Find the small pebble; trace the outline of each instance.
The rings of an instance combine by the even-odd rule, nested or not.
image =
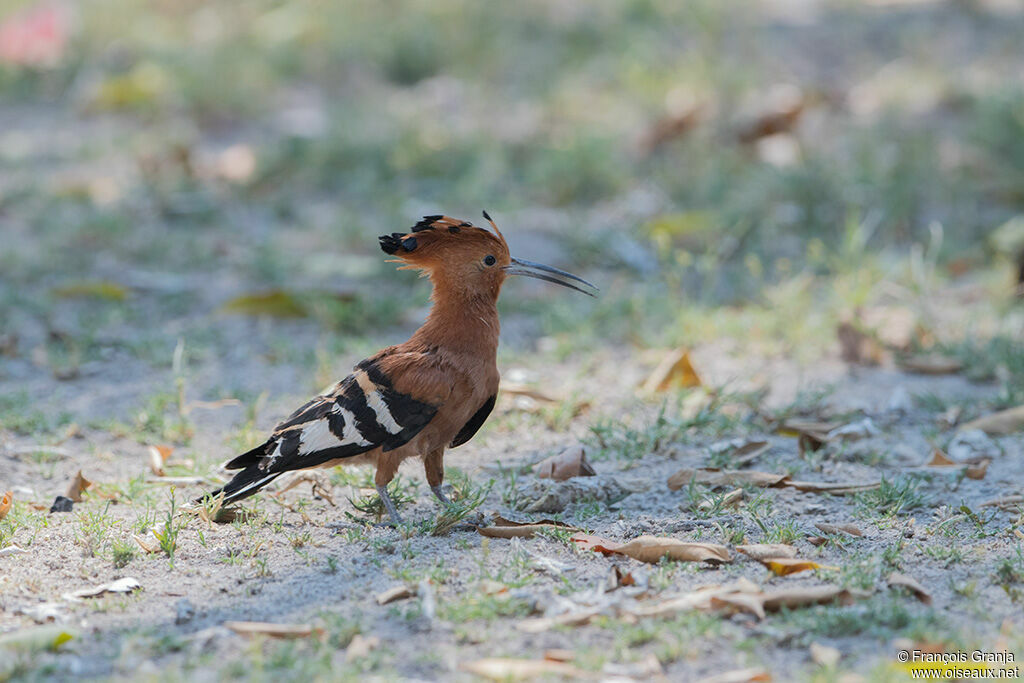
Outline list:
[[[73,502],[70,498],[63,496],[57,496],[49,511],[50,513],[59,512],[71,512],[73,507]]]

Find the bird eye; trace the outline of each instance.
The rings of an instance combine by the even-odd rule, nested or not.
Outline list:
[[[496,260],[494,256],[492,255],[487,255],[484,260],[484,264],[487,266],[491,266],[495,264]]]

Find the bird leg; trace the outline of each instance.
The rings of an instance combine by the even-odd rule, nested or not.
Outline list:
[[[443,458],[444,448],[439,448],[427,454],[424,458],[424,464],[425,472],[428,484],[432,492],[442,505],[446,506],[450,506],[451,502],[443,492],[442,485],[444,477]]]
[[[388,493],[386,485],[377,485],[376,490],[391,519],[392,523],[396,526],[402,523],[403,521]]]
[[[394,478],[397,472],[400,459],[396,458],[393,453],[379,455],[376,463],[375,482],[375,488],[391,519],[393,525],[397,526],[403,522],[393,501],[387,491],[387,487]]]

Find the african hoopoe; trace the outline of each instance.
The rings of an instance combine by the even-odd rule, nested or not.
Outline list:
[[[506,241],[488,214],[483,212],[494,232],[442,215],[426,216],[406,234],[396,233],[379,237],[380,247],[405,269],[418,269],[432,280],[432,305],[426,321],[406,343],[386,348],[357,364],[354,373],[304,405],[283,421],[263,444],[227,462],[227,469],[241,469],[230,482],[210,495],[225,494],[224,503],[248,497],[287,471],[349,463],[374,463],[376,488],[393,522],[400,522],[400,517],[386,490],[403,459],[422,455],[428,486],[443,505],[449,503],[442,490],[444,450],[465,444],[483,424],[494,407],[499,383],[496,355],[499,338],[499,321],[496,303],[506,275],[524,275],[555,283],[592,295],[570,281],[597,288],[575,275],[541,264],[511,258]]]

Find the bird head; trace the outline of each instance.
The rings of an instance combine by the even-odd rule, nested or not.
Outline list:
[[[441,215],[426,216],[407,233],[394,233],[379,237],[381,250],[397,258],[392,260],[403,264],[399,269],[415,269],[430,277],[436,286],[451,290],[486,293],[496,298],[507,275],[522,275],[561,285],[592,296],[592,292],[580,287],[578,283],[595,290],[595,286],[576,276],[551,266],[511,257],[506,241],[494,222],[485,211],[483,215],[494,232],[465,221]]]

